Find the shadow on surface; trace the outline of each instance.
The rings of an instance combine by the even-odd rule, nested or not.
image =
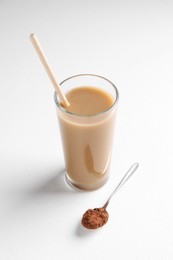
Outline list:
[[[21,174],[19,174],[21,178],[18,177],[18,180],[7,190],[4,193],[3,214],[1,214],[5,221],[17,218],[21,213],[26,214],[27,210],[31,216],[35,210],[36,212],[39,209],[44,211],[44,208],[49,207],[48,204],[53,205],[55,204],[61,207],[61,203],[59,204],[57,203],[66,200],[73,195],[77,194],[73,189],[68,186],[65,179],[65,171],[63,168],[59,169],[44,169],[42,168],[30,169],[27,171],[20,170]],[[23,171],[25,174],[22,175]]]
[[[82,222],[79,222],[76,228],[75,234],[76,236],[81,238],[84,237],[88,237],[93,236],[99,233],[97,232],[100,232],[101,228],[99,229],[93,229],[95,230],[85,228],[81,223]]]
[[[54,194],[59,193],[74,192],[74,190],[72,190],[66,182],[65,177],[65,169],[60,169],[62,170],[54,171],[52,174],[51,172],[51,176],[45,180],[41,182],[35,187],[30,192],[34,194],[49,194],[47,193]]]

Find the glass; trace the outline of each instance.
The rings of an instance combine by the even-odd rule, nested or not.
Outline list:
[[[65,94],[77,87],[93,87],[106,91],[113,99],[113,104],[107,109],[99,113],[90,115],[75,114],[75,113],[67,111],[64,107],[62,107],[57,96],[55,91],[54,97],[60,129],[62,140],[66,171],[65,176],[68,184],[75,189],[84,190],[94,190],[100,188],[108,181],[112,148],[117,104],[119,97],[118,91],[115,85],[107,79],[101,76],[90,74],[80,74],[68,78],[60,83],[62,89]]]

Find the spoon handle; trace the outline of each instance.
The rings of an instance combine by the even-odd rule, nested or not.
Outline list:
[[[113,191],[110,196],[106,202],[103,207],[104,209],[105,207],[105,210],[108,205],[110,200],[115,193],[125,184],[137,169],[139,166],[139,162],[138,164],[137,162],[133,164],[126,173],[122,179]]]

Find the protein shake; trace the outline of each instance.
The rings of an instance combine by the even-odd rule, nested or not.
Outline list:
[[[58,101],[55,92],[55,100],[61,133],[64,155],[66,171],[66,178],[68,183],[75,188],[85,190],[94,190],[104,185],[109,177],[109,171],[113,141],[116,106],[118,98],[118,92],[115,86],[108,80],[100,76],[90,75],[80,75],[72,77],[62,82],[60,87],[64,88],[67,98],[71,106],[64,108]]]

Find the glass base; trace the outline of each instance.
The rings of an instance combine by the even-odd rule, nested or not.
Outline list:
[[[79,191],[93,191],[98,189],[104,186],[108,180],[108,177],[96,184],[78,184],[72,181],[68,176],[66,172],[65,173],[65,179],[68,186],[74,190]]]

